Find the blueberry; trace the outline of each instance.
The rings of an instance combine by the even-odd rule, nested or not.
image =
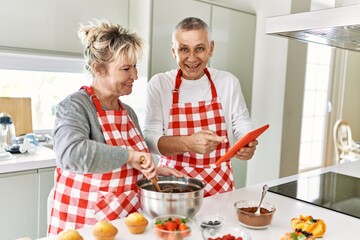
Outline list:
[[[204,229],[208,227],[208,223],[206,222],[202,222],[201,225],[200,225],[202,229]]]

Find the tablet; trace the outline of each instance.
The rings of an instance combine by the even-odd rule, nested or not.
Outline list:
[[[221,163],[230,159],[234,156],[237,151],[243,147],[247,146],[250,142],[256,140],[263,132],[269,128],[269,124],[267,124],[263,126],[248,133],[243,137],[236,142],[226,153],[215,162],[216,165],[220,165]]]

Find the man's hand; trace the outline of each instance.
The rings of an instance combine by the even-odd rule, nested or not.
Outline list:
[[[224,137],[217,136],[215,132],[209,130],[203,130],[188,136],[163,136],[159,138],[158,145],[159,150],[162,155],[167,156],[171,156],[179,154],[182,154],[186,152],[193,152],[201,154],[209,153],[216,149],[219,143],[226,143],[228,140]]]
[[[183,178],[181,177],[185,177],[188,175],[186,175],[181,172],[177,170],[172,168],[159,166],[157,169],[157,175],[167,176],[171,176],[171,175],[173,176]]]
[[[256,139],[248,144],[248,146],[244,147],[237,151],[234,157],[235,157],[242,160],[250,160],[253,156],[256,149],[257,144],[258,146],[258,142]]]
[[[187,145],[189,149],[190,152],[193,152],[202,154],[209,153],[215,150],[220,143],[226,143],[228,140],[224,137],[217,136],[216,133],[210,130],[202,130],[202,131],[192,134],[189,138],[188,144]]]

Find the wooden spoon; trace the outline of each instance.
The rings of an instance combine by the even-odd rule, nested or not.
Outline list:
[[[153,178],[149,180],[153,183],[153,184],[157,192],[161,192],[161,190],[158,184],[156,176]],[[141,164],[145,164],[146,162],[146,160],[144,156],[142,156],[140,157],[141,163]]]

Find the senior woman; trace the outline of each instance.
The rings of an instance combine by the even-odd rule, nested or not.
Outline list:
[[[136,182],[145,176],[150,179],[158,174],[182,177],[181,173],[173,169],[165,168],[157,168],[153,160],[156,156],[150,154],[139,127],[137,116],[132,108],[121,101],[119,97],[131,94],[134,82],[138,79],[136,64],[138,59],[141,55],[143,43],[141,37],[118,25],[105,20],[96,20],[88,25],[79,27],[79,35],[85,47],[86,68],[92,77],[92,82],[90,86],[84,86],[78,91],[68,96],[57,106],[55,126],[53,136],[57,162],[53,202],[48,233],[56,234],[65,229],[75,229],[92,225],[101,220],[112,220],[118,218],[125,217],[132,212],[139,211],[139,203],[136,192]],[[145,163],[140,160],[143,155],[146,159]]]

